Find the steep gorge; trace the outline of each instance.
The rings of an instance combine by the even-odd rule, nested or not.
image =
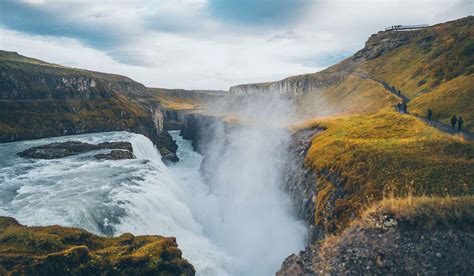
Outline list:
[[[397,223],[406,223],[407,219],[393,210],[376,212],[376,219],[370,216],[368,225],[365,211],[388,195],[397,197],[429,195],[434,196],[464,196],[473,194],[473,144],[460,138],[444,135],[414,117],[401,115],[392,111],[391,106],[407,97],[413,100],[409,107],[416,114],[423,115],[419,103],[423,101],[423,108],[439,105],[446,114],[437,113],[436,119],[446,120],[448,114],[459,112],[471,121],[473,111],[464,107],[472,101],[472,54],[466,56],[462,50],[456,58],[465,70],[449,76],[439,74],[439,64],[453,57],[444,50],[447,38],[456,38],[455,47],[470,49],[472,27],[472,16],[455,22],[450,22],[424,30],[409,32],[382,32],[371,37],[364,48],[353,56],[319,73],[292,77],[277,82],[236,86],[230,89],[231,97],[247,99],[260,94],[276,95],[295,104],[299,118],[334,115],[330,118],[313,119],[300,125],[292,125],[286,130],[255,124],[243,117],[205,111],[206,101],[221,97],[206,92],[195,99],[196,92],[148,89],[130,80],[121,79],[117,84],[114,76],[49,78],[45,76],[24,83],[40,83],[34,95],[29,95],[14,75],[2,75],[6,90],[1,93],[5,108],[7,121],[0,122],[8,141],[77,133],[116,130],[124,130],[146,134],[158,146],[163,156],[174,154],[176,146],[163,130],[181,129],[182,136],[193,141],[194,149],[205,156],[200,169],[206,180],[215,180],[218,167],[225,163],[233,178],[254,184],[235,161],[240,155],[221,157],[236,149],[248,151],[250,156],[257,158],[254,153],[271,144],[282,147],[276,152],[286,154],[283,162],[267,159],[279,172],[277,182],[291,199],[292,213],[305,222],[309,230],[306,250],[287,258],[280,273],[284,275],[303,271],[308,274],[328,272],[376,273],[417,272],[397,270],[406,259],[388,265],[381,255],[360,256],[358,249],[364,248],[359,239],[397,239],[399,232],[404,238],[417,232],[410,228],[393,228],[391,217],[397,217]],[[428,229],[436,238],[427,242],[436,242],[444,237],[472,241],[471,229],[465,230],[463,224],[449,225],[461,233],[457,236]],[[26,110],[21,109],[24,101],[30,109],[38,103],[46,103],[44,111],[40,105],[30,116],[53,122],[51,126],[25,119]],[[337,254],[339,249],[358,258],[360,263],[350,263],[351,267],[338,266],[345,257]],[[270,111],[262,104],[253,116],[278,115]],[[440,102],[439,95],[457,94],[452,102]],[[361,267],[362,262],[370,262],[376,266],[366,270]],[[45,129],[33,134],[36,125],[45,125]],[[438,259],[432,253],[428,261],[430,265]],[[339,240],[333,247],[331,235],[336,235]],[[322,255],[317,255],[321,245],[327,245]],[[437,202],[429,202],[429,207],[436,210]],[[56,117],[48,117],[49,110],[55,110]],[[383,252],[371,243],[373,252]],[[407,238],[407,243],[416,244],[416,240]],[[272,141],[274,135],[285,141]],[[419,64],[431,64],[420,70]],[[259,145],[245,138],[257,139]],[[392,92],[402,89],[400,96]],[[253,173],[253,167],[244,167]],[[445,272],[457,272],[454,268]],[[254,133],[252,127],[260,129]],[[411,205],[400,207],[410,209]],[[267,141],[260,136],[269,137]]]
[[[396,262],[386,265],[383,260],[383,250],[372,248],[374,256],[363,256],[364,261],[341,267],[331,259],[333,255],[318,256],[319,244],[331,242],[329,236],[340,235],[362,216],[365,210],[386,197],[427,196],[468,196],[473,194],[473,182],[472,143],[455,136],[444,135],[414,117],[398,114],[391,109],[396,103],[410,99],[409,112],[422,117],[427,108],[432,107],[437,114],[436,119],[445,122],[454,114],[461,114],[471,122],[465,127],[472,128],[472,109],[466,108],[472,100],[472,34],[473,16],[456,21],[440,24],[427,29],[408,32],[381,32],[370,37],[364,48],[353,56],[321,72],[292,77],[276,82],[240,85],[230,88],[231,97],[241,98],[256,97],[265,94],[286,99],[296,104],[300,118],[333,115],[329,118],[313,119],[300,125],[291,127],[293,133],[290,145],[289,162],[284,165],[282,186],[292,198],[295,210],[299,217],[305,221],[310,230],[307,249],[285,261],[281,274],[304,273],[309,275],[326,272],[384,273],[400,271],[406,259],[395,257]],[[208,128],[209,115],[204,119],[198,114],[184,124],[184,130],[189,131],[187,125],[194,124],[191,138],[197,139],[196,145],[205,139]],[[351,252],[363,251],[358,235],[349,235],[343,242],[352,244],[353,248],[343,247]],[[458,233],[447,238],[472,240],[471,230],[466,231],[461,224],[453,226]],[[441,271],[436,266],[436,256],[428,256],[426,271]],[[456,71],[450,73],[448,66],[454,61],[458,65]],[[447,271],[458,271],[454,261],[446,267]],[[408,242],[424,248],[426,244],[412,240]],[[378,237],[392,239],[392,235],[382,232]],[[429,207],[436,209],[437,201],[443,201],[436,198]],[[393,228],[404,236],[406,228]],[[337,267],[322,267],[329,262]],[[412,208],[405,200],[400,204],[407,204],[404,208]],[[204,173],[210,169],[203,162]],[[201,132],[196,131],[196,125],[201,125]],[[234,120],[221,118],[224,123]],[[440,242],[435,238],[426,242]],[[361,265],[369,261],[367,269]],[[420,109],[421,98],[425,109]],[[405,218],[400,218],[399,223],[403,224]]]

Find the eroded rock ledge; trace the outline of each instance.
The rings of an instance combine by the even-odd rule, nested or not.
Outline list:
[[[176,239],[159,236],[133,236],[130,232],[117,237],[99,237],[81,229],[57,226],[37,227],[29,227],[19,224],[15,219],[8,217],[0,217],[0,275],[194,275],[195,271],[192,265],[182,258],[182,254],[177,246]]]
[[[56,159],[79,154],[91,151],[105,149],[114,149],[110,154],[99,154],[95,156],[98,159],[109,159],[113,160],[120,159],[131,159],[135,158],[133,154],[133,148],[130,142],[106,142],[95,145],[77,141],[69,141],[65,142],[59,142],[30,148],[18,153],[19,156],[28,158],[41,159]]]

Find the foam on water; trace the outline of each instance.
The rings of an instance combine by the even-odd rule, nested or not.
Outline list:
[[[28,225],[47,225],[56,224],[83,228],[100,235],[118,235],[125,232],[136,234],[156,234],[176,237],[185,258],[190,259],[200,275],[227,275],[224,267],[232,261],[223,250],[215,245],[204,235],[202,227],[194,218],[187,201],[190,192],[187,186],[180,186],[161,160],[161,156],[149,139],[141,135],[124,132],[112,132],[82,135],[0,144],[0,154],[2,158],[0,165],[0,215],[11,216]],[[132,160],[94,160],[93,155],[99,151],[53,160],[31,160],[18,157],[16,153],[33,146],[70,140],[94,143],[109,141],[131,141],[136,159]],[[193,163],[198,172],[199,164]]]
[[[232,210],[227,209],[233,201],[231,195],[223,192],[213,193],[200,177],[199,168],[203,157],[192,149],[191,142],[183,139],[175,132],[170,132],[178,144],[179,163],[168,167],[161,161],[161,156],[149,139],[141,135],[123,132],[98,133],[0,144],[0,215],[12,216],[25,225],[48,225],[55,224],[79,227],[100,235],[118,235],[127,231],[137,235],[144,234],[157,234],[167,236],[175,236],[184,257],[194,265],[199,275],[236,275],[243,271],[243,267],[259,266],[240,256],[236,250],[241,246],[248,246],[248,241],[241,242],[235,230],[230,229],[230,222],[251,223],[249,230],[257,230],[260,221],[239,217],[238,209]],[[51,143],[71,140],[92,143],[111,141],[131,141],[136,159],[130,160],[95,160],[92,155],[109,150],[96,151],[74,156],[53,160],[31,160],[18,157],[16,153],[30,147]],[[235,216],[224,223],[227,215]],[[266,256],[256,256],[256,263],[258,258],[264,260]],[[267,223],[268,219],[261,219],[262,223]],[[254,274],[263,270],[255,269]],[[266,230],[270,225],[262,225]],[[269,251],[273,245],[267,244]]]

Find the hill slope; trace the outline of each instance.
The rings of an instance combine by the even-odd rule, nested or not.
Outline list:
[[[463,116],[466,128],[474,130],[474,88],[474,17],[470,16],[458,20],[436,25],[426,29],[411,31],[380,32],[371,36],[362,49],[351,57],[321,72],[291,77],[280,81],[267,83],[241,85],[230,88],[231,93],[249,93],[274,91],[294,98],[300,109],[301,114],[308,117],[319,115],[372,112],[384,107],[393,105],[406,98],[410,101],[408,105],[409,112],[424,116],[428,108],[433,109],[433,118],[447,123],[454,114]],[[400,96],[389,90],[401,90]]]

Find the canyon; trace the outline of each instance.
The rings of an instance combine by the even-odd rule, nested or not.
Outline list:
[[[20,141],[52,137],[66,141],[68,136],[88,142],[141,139],[132,152],[139,160],[93,160],[103,166],[109,162],[141,162],[155,179],[165,179],[156,185],[143,173],[138,175],[149,183],[143,186],[132,181],[137,187],[150,189],[150,195],[145,197],[145,209],[164,213],[141,214],[137,203],[124,201],[137,216],[125,216],[127,209],[114,209],[128,224],[105,214],[106,221],[101,217],[83,227],[99,235],[122,235],[115,238],[96,238],[107,245],[144,239],[139,246],[160,245],[159,254],[171,250],[172,269],[186,275],[195,272],[176,249],[176,240],[186,259],[195,265],[197,274],[236,274],[267,275],[278,271],[276,275],[312,275],[328,273],[471,273],[474,266],[473,245],[474,144],[461,136],[443,133],[420,120],[428,107],[435,111],[434,119],[446,123],[452,114],[461,114],[466,120],[466,130],[473,130],[472,96],[473,70],[473,16],[419,30],[406,32],[380,32],[371,36],[362,49],[350,57],[320,72],[290,77],[280,81],[237,85],[226,91],[189,90],[149,88],[126,77],[61,66],[25,57],[13,52],[0,51],[0,142],[23,147]],[[97,258],[95,249],[71,248],[69,244],[60,244],[58,257],[73,255],[86,263]],[[0,218],[0,226],[5,240],[21,239],[9,237],[11,231],[31,229],[10,219]],[[150,265],[152,270],[160,266],[153,262],[153,254],[138,255],[126,248],[132,264],[135,257]],[[392,107],[408,98],[408,114],[400,114]],[[127,231],[134,234],[175,235],[178,239],[144,236],[128,237]],[[0,253],[0,264],[10,263],[9,247]],[[156,187],[170,194],[180,194],[171,200],[160,195]],[[167,178],[168,170],[180,179],[182,186]],[[169,229],[149,220],[153,215],[164,225],[173,222]],[[148,156],[155,146],[161,155]],[[40,259],[55,252],[46,249]],[[156,206],[155,198],[167,206]],[[207,217],[200,208],[210,210]],[[43,229],[32,229],[42,235]],[[262,255],[265,259],[253,264]],[[199,249],[206,253],[198,257]]]

